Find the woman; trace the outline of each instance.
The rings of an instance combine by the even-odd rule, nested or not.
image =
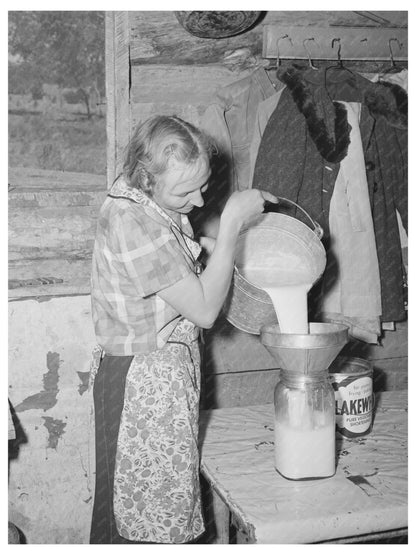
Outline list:
[[[241,227],[263,211],[265,201],[278,202],[272,194],[256,190],[234,193],[227,202],[221,216],[216,240],[202,237],[199,245],[195,240],[187,216],[195,206],[202,207],[210,175],[209,159],[212,148],[206,137],[192,125],[175,116],[156,116],[141,124],[135,131],[128,147],[122,175],[115,181],[100,211],[93,257],[92,276],[92,312],[99,349],[99,366],[94,383],[94,400],[96,428],[96,485],[90,543],[127,543],[131,542],[178,543],[193,541],[204,532],[199,491],[198,410],[200,387],[199,329],[212,326],[225,300],[231,281],[236,243]],[[198,259],[203,245],[210,253],[206,268],[202,271]]]

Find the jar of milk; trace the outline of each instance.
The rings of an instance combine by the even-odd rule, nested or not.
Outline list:
[[[275,410],[275,467],[284,478],[295,480],[324,478],[332,476],[335,472],[335,400],[333,388],[326,371],[310,375],[289,371],[282,369],[280,380],[276,387],[274,396]]]

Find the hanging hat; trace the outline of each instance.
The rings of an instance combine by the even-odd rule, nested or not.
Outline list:
[[[181,25],[191,34],[201,38],[225,38],[239,34],[249,29],[259,19],[261,11],[176,11],[175,14]]]

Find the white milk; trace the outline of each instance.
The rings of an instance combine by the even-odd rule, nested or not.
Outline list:
[[[304,334],[308,334],[309,330],[308,323],[307,298],[307,294],[312,285],[309,284],[301,284],[297,285],[276,287],[264,287],[264,289],[269,295],[272,301],[278,320],[281,333]]]
[[[275,422],[275,462],[276,468],[284,477],[292,479],[328,477],[335,473],[335,437],[333,424],[331,424],[313,429],[306,429],[290,427],[287,424]]]
[[[279,272],[279,275],[269,269],[255,268],[248,268],[241,271],[246,279],[258,287],[264,289],[271,299],[277,316],[281,333],[304,334],[309,334],[307,303],[307,294],[313,285],[308,282],[308,276],[298,272]]]

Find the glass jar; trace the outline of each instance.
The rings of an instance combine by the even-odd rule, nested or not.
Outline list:
[[[275,413],[275,467],[284,478],[295,480],[323,478],[332,476],[335,472],[335,400],[334,393],[327,371],[312,375],[282,370],[280,380],[275,389],[274,397]]]

